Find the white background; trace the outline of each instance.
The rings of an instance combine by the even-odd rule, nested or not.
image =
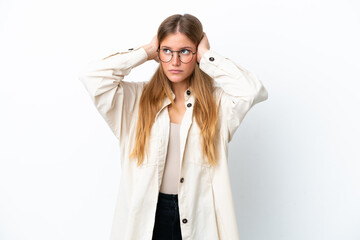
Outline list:
[[[360,240],[360,155],[359,151],[360,117],[359,111],[360,51],[360,6],[357,0],[305,0],[191,1],[90,1],[0,0],[0,190],[0,240],[100,240],[109,238],[112,219],[120,176],[119,150],[116,139],[93,105],[85,89],[77,78],[78,71],[90,61],[132,47],[137,47],[150,41],[162,20],[175,13],[190,13],[201,19],[213,50],[231,59],[258,76],[269,92],[269,99],[257,105],[248,113],[229,146],[229,159],[233,193],[241,240]],[[156,62],[148,62],[133,70],[132,75],[139,80],[148,79],[156,66]]]

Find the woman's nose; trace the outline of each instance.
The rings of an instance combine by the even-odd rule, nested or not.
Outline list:
[[[173,66],[176,66],[180,65],[181,62],[178,54],[179,54],[178,52],[174,52],[173,55],[172,59],[171,61]]]

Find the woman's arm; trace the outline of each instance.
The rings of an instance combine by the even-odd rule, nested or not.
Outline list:
[[[230,142],[234,133],[239,126],[248,111],[257,103],[264,101],[268,98],[268,93],[259,79],[255,75],[233,62],[229,59],[222,56],[211,50],[205,34],[202,43],[200,42],[198,49],[200,50],[199,60],[201,69],[215,80],[222,90],[220,96],[222,112],[227,122],[227,131],[228,141]],[[203,41],[206,38],[204,43]]]
[[[86,68],[79,72],[78,76],[79,80],[83,83],[97,109],[109,126],[117,138],[120,139],[121,130],[123,123],[131,121],[131,119],[124,119],[132,117],[130,113],[135,108],[142,91],[145,81],[139,82],[131,82],[123,81],[124,77],[129,74],[133,68],[147,61],[149,57],[145,49],[143,47],[127,52],[119,52],[88,64]]]

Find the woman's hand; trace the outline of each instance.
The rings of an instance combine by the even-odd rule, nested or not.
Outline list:
[[[158,62],[159,62],[157,51],[157,50],[159,46],[158,40],[156,34],[152,39],[150,43],[142,46],[146,52],[148,56],[148,60],[152,60],[153,59]]]
[[[209,50],[210,50],[210,45],[207,37],[204,31],[203,36],[198,46],[197,55],[197,61],[199,64],[201,59],[203,55],[203,54]]]

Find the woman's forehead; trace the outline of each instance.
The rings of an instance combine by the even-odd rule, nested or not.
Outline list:
[[[164,46],[168,47],[169,48],[196,48],[195,44],[184,34],[179,32],[177,33],[170,34],[164,38],[160,45],[163,47]]]

